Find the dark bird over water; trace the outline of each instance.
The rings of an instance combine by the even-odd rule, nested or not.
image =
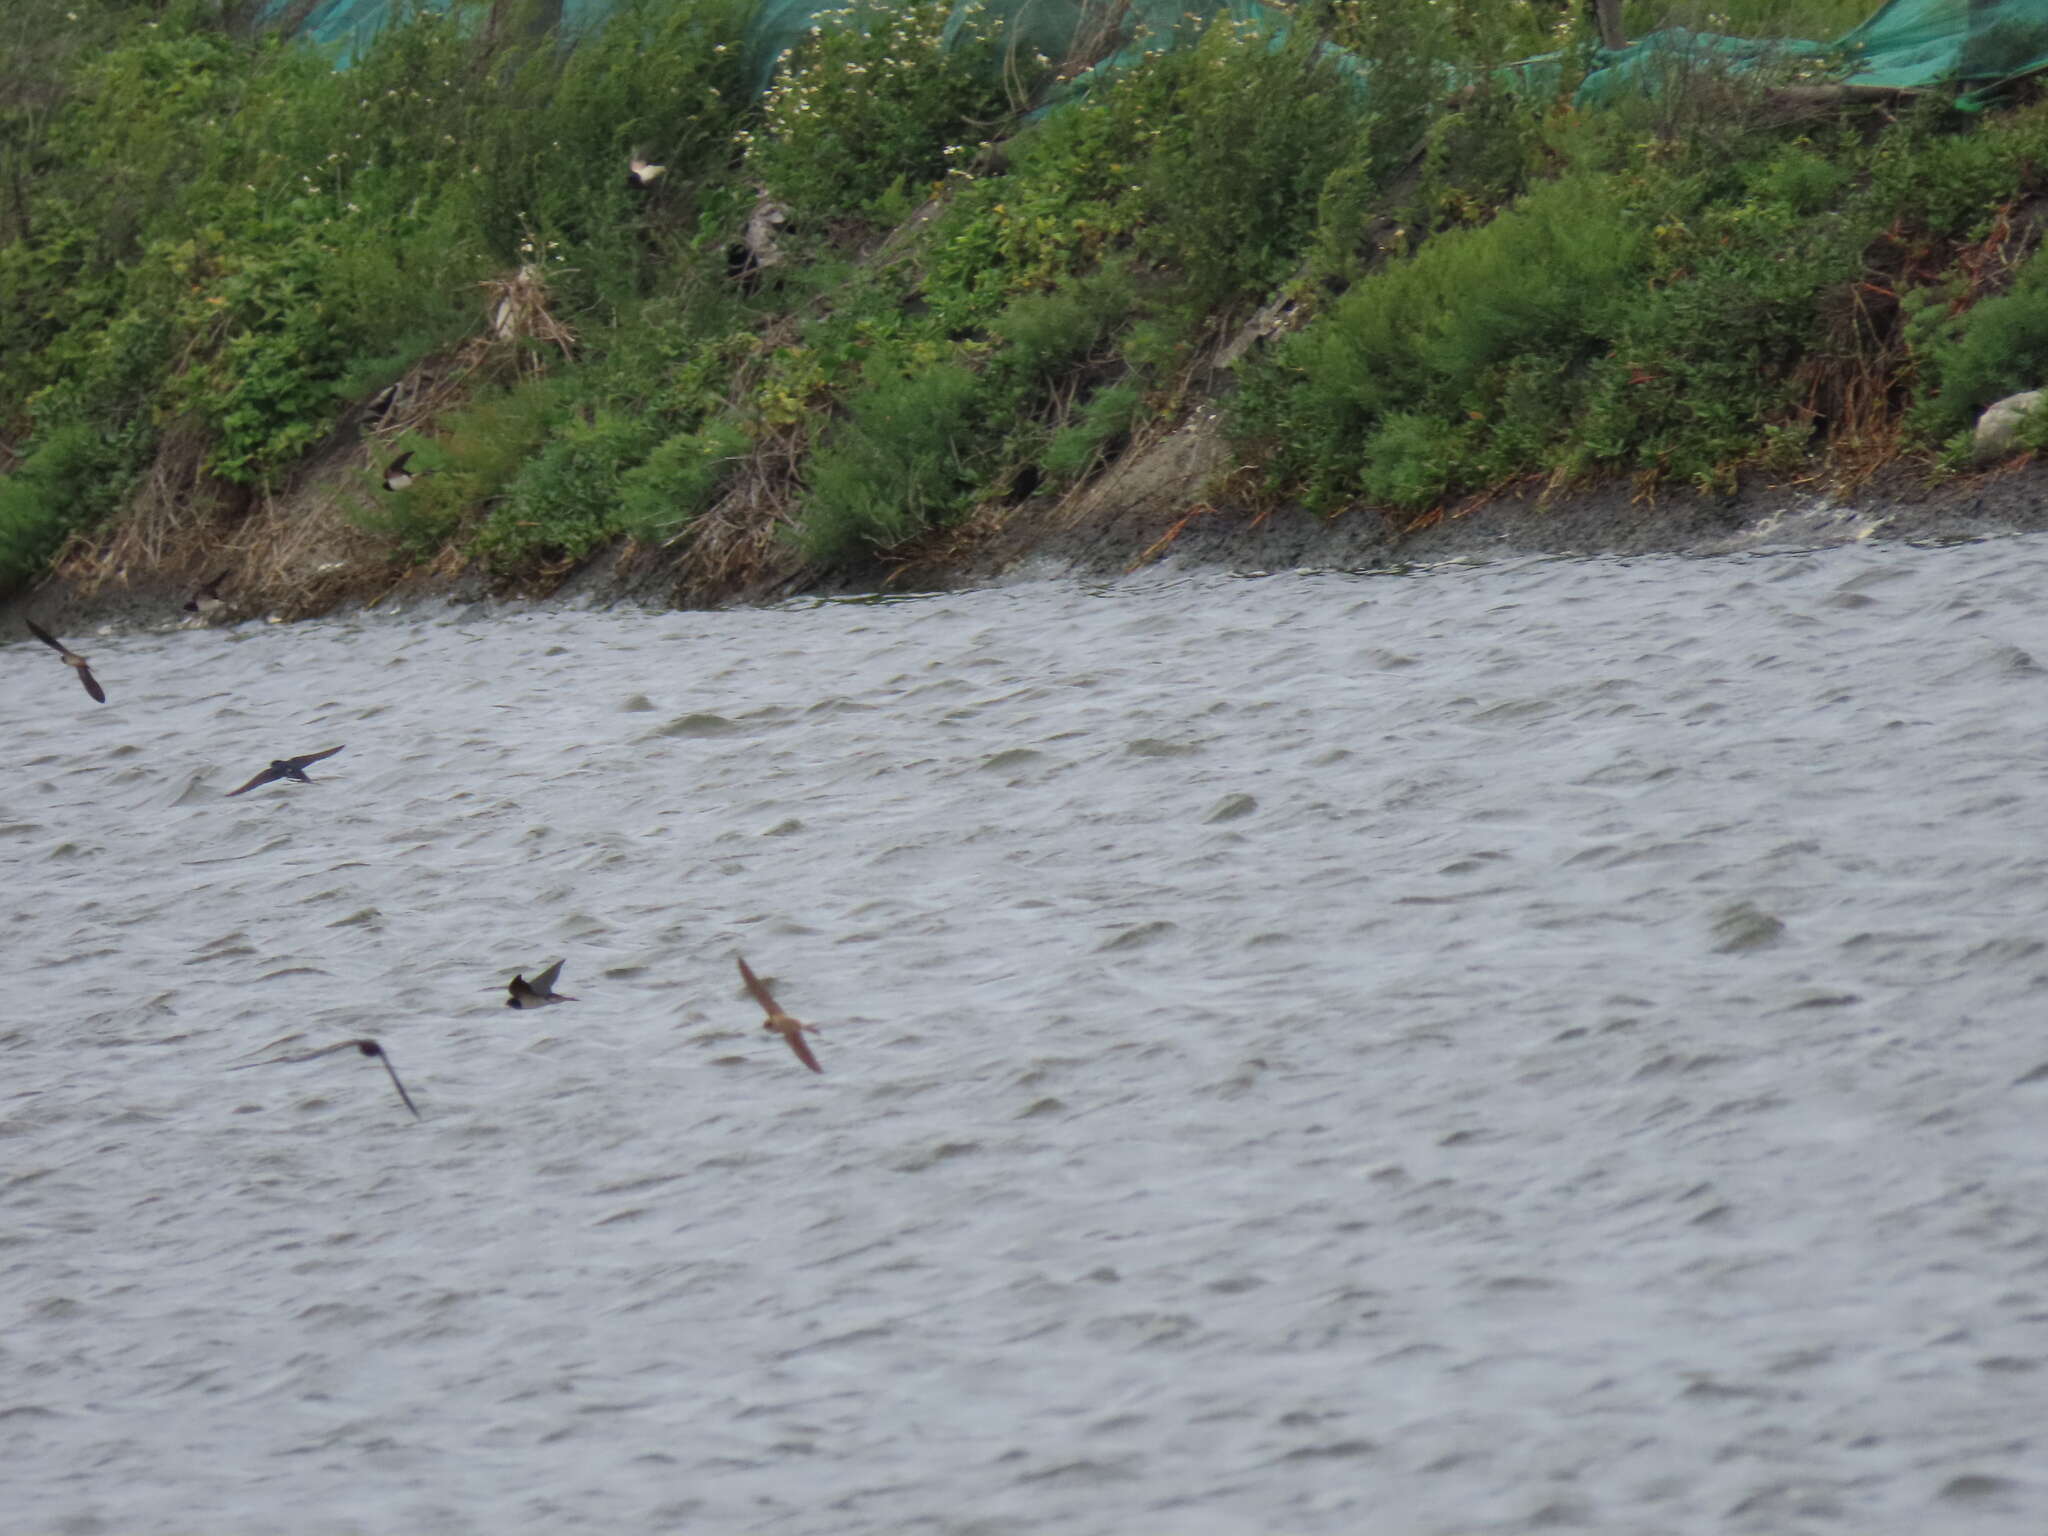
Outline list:
[[[743,958],[735,956],[745,986],[768,1015],[763,1028],[780,1034],[801,1063],[815,1073],[822,1073],[822,1068],[802,1036],[805,1031],[814,1029],[780,1010],[768,988],[751,970]]]
[[[183,606],[184,611],[207,617],[225,608],[227,604],[220,594],[220,588],[229,573],[224,571],[198,587],[193,596]]]
[[[364,1056],[378,1059],[382,1062],[407,1109],[418,1119],[422,1118],[399,1077],[385,1049],[375,1039],[355,1039],[312,1051],[241,1064],[230,1070],[240,1070],[259,1066],[305,1062],[352,1049]]]
[[[514,1008],[534,1008],[560,1002],[580,1000],[570,996],[555,993],[553,989],[565,962],[560,959],[530,981],[517,972],[509,985],[506,1006]]]
[[[627,186],[632,189],[646,189],[666,171],[665,165],[650,164],[637,149],[629,157],[629,166]]]
[[[344,744],[323,751],[283,760],[273,760],[267,768],[256,775],[238,789],[226,795],[231,798],[268,783],[286,778],[301,782],[311,782],[303,770],[309,765],[329,757],[342,750]]]
[[[422,469],[416,471],[409,468],[408,463],[415,450],[407,450],[394,458],[385,467],[382,478],[384,487],[389,493],[404,490],[431,471]]]
[[[89,668],[86,658],[71,651],[51,634],[31,620],[27,620],[27,629],[37,638],[56,651],[64,662],[75,670],[85,691],[97,702],[106,703],[107,696]]]

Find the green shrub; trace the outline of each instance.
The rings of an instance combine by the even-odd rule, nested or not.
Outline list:
[[[1164,56],[1147,67],[1162,79],[1121,84],[1112,96],[1132,99],[1134,137],[1148,145],[1141,180],[1150,217],[1140,244],[1182,273],[1189,290],[1185,301],[1204,310],[1277,283],[1299,262],[1309,243],[1321,190],[1330,174],[1362,152],[1368,112],[1364,95],[1339,54],[1325,47],[1308,27],[1297,25],[1277,48],[1257,27],[1225,16],[1212,24],[1195,50]]]
[[[1117,93],[1110,89],[1066,105],[1022,130],[1011,144],[1009,172],[976,180],[970,173],[934,226],[924,257],[923,292],[938,321],[957,330],[982,323],[1013,296],[1041,291],[1083,274],[1130,243],[1145,214],[1132,174],[1138,149],[1129,137],[1131,125],[1108,105]]]
[[[594,423],[575,418],[514,476],[501,503],[493,508],[477,533],[474,548],[495,567],[506,571],[538,559],[578,559],[619,531],[621,485],[626,473],[645,458],[658,439],[658,428],[644,418],[600,413]]]
[[[1613,328],[1641,289],[1646,273],[1650,232],[1628,205],[1628,191],[1584,175],[1540,186],[1490,224],[1440,235],[1411,260],[1392,265],[1360,282],[1320,321],[1245,369],[1245,388],[1234,402],[1231,431],[1270,459],[1280,479],[1300,485],[1315,505],[1334,506],[1358,494],[1381,420],[1398,412],[1459,422],[1476,415],[1526,437],[1525,425],[1502,416],[1502,401],[1520,399],[1551,413],[1555,396],[1505,395],[1505,386],[1525,357],[1548,357],[1564,383],[1605,351]],[[1425,480],[1403,469],[1376,482],[1411,487],[1417,496]],[[1477,466],[1454,461],[1444,485],[1463,483]],[[1488,433],[1458,433],[1456,440],[1474,452],[1484,449]],[[1397,447],[1418,440],[1411,425],[1386,440]]]
[[[494,506],[514,479],[569,415],[562,387],[552,379],[522,383],[508,389],[480,389],[464,407],[443,418],[433,439],[403,439],[389,448],[415,450],[414,469],[429,471],[404,491],[391,494],[373,482],[353,515],[358,525],[396,545],[403,554],[415,559],[432,558],[453,540],[473,516]]]
[[[747,433],[734,422],[719,419],[697,431],[675,434],[658,445],[644,462],[622,474],[620,484],[617,520],[621,529],[642,543],[657,543],[672,536],[710,506],[718,492],[742,462],[752,443]]]
[[[2048,251],[2038,251],[2021,268],[2007,294],[1983,300],[1955,317],[1948,313],[1949,288],[1926,289],[1913,306],[1916,322],[1908,333],[1916,341],[1921,392],[1906,416],[1909,430],[1924,441],[1935,442],[1972,425],[1983,408],[2006,395],[2048,384]]]
[[[1041,456],[1039,464],[1047,477],[1057,482],[1073,482],[1087,475],[1118,442],[1128,435],[1143,402],[1143,390],[1133,382],[1108,386],[1094,394],[1079,411],[1077,419],[1057,431]]]
[[[1096,271],[1064,283],[1049,292],[1019,295],[990,320],[988,330],[996,346],[992,369],[1026,389],[1036,387],[1096,354],[1130,316],[1138,300],[1127,265],[1113,260]]]
[[[379,32],[345,72],[316,50],[266,37],[251,45],[221,28],[216,4],[140,5],[107,46],[34,52],[0,33],[0,78],[25,59],[46,60],[19,102],[0,89],[0,420],[14,437],[76,421],[138,441],[174,412],[205,425],[209,468],[230,481],[274,484],[366,396],[481,324],[479,282],[517,264],[541,271],[555,311],[586,335],[637,306],[648,287],[676,285],[685,250],[705,269],[717,255],[695,249],[697,186],[731,179],[730,138],[739,108],[740,0],[633,1],[571,48],[473,24],[473,16],[420,11]],[[361,515],[416,550],[472,516],[446,499],[473,478],[453,463],[447,477]],[[645,198],[625,189],[626,151],[638,145],[670,168]]]
[[[749,172],[801,217],[822,218],[866,214],[895,189],[900,202],[905,183],[928,182],[944,174],[948,144],[981,132],[1004,114],[1005,98],[999,78],[1000,26],[974,7],[954,26],[949,0],[899,6],[883,0],[857,0],[842,10],[816,14],[808,40],[783,61],[761,103],[761,132],[741,132]]]
[[[121,446],[87,425],[56,428],[36,441],[15,472],[0,478],[0,597],[19,591],[37,579],[71,530],[91,526],[114,509],[132,478],[132,462]]]
[[[799,546],[808,559],[827,565],[856,565],[957,513],[978,478],[973,465],[981,420],[983,380],[962,366],[943,363],[911,377],[877,377],[847,402],[848,417],[810,457],[797,536]]]
[[[1382,504],[1407,508],[1424,507],[1440,501],[1459,485],[1472,458],[1477,431],[1470,422],[1449,421],[1413,412],[1393,412],[1383,417],[1366,444],[1361,488],[1367,497]]]
[[[702,184],[721,180],[747,90],[740,69],[742,27],[753,11],[743,0],[635,0],[567,51],[548,43],[492,61],[487,103],[463,142],[476,224],[495,259],[512,264],[553,241],[581,284],[577,299],[618,304],[638,291],[649,259],[670,256],[656,232],[664,209],[676,229],[689,229]],[[647,194],[626,187],[626,156],[636,148],[669,169]]]

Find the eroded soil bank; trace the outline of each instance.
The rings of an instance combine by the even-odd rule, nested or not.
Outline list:
[[[1727,554],[1772,545],[1821,545],[1870,539],[1941,542],[1991,537],[2048,528],[2048,470],[2026,459],[1992,472],[1931,485],[1919,473],[1894,468],[1844,496],[1793,486],[1751,486],[1727,498],[1670,492],[1646,497],[1623,483],[1546,497],[1539,485],[1513,489],[1464,509],[1418,519],[1360,511],[1326,519],[1292,507],[1264,513],[1205,501],[1199,493],[1215,469],[1213,453],[1171,441],[1125,461],[1082,496],[991,511],[934,535],[869,572],[823,578],[791,557],[732,590],[707,590],[686,546],[664,551],[616,547],[543,584],[509,588],[474,568],[394,571],[371,545],[337,528],[330,540],[309,539],[300,567],[271,590],[228,582],[234,605],[216,620],[293,621],[343,609],[557,598],[677,608],[768,602],[793,596],[954,589],[1034,577],[1112,579],[1166,562],[1248,572],[1306,568],[1364,569],[1521,555]],[[72,629],[148,629],[195,622],[182,608],[197,583],[214,573],[206,550],[173,548],[144,569],[55,574],[32,592],[0,605],[9,629],[27,612]]]

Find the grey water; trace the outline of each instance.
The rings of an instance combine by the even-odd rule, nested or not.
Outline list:
[[[42,1533],[1172,1533],[2034,1533],[2048,1528],[2047,538],[1936,548],[1890,544],[1706,558],[1534,560],[1383,575],[1174,573],[1090,588],[1055,579],[915,600],[696,613],[507,606],[67,640],[91,657],[106,707],[32,640],[0,649],[0,900],[9,980],[0,1014],[0,1530]],[[803,1070],[740,989],[740,954],[809,1022],[824,1074]],[[424,1119],[357,1053],[230,1070],[367,1035],[383,1042]],[[569,1004],[507,1010],[505,982],[560,957]],[[271,760],[340,745],[309,777],[224,797]]]

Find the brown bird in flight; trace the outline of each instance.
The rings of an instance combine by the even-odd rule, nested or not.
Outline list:
[[[509,984],[506,1005],[515,1009],[540,1007],[555,1003],[579,1000],[571,996],[555,993],[553,989],[566,960],[558,960],[545,970],[539,973],[529,982],[521,973],[517,973]]]
[[[108,699],[105,692],[92,673],[85,657],[71,651],[51,634],[32,620],[25,620],[28,630],[37,638],[56,651],[64,662],[75,670],[84,689],[95,701],[103,703]]]
[[[736,956],[737,964],[747,989],[767,1013],[764,1029],[780,1034],[801,1063],[815,1073],[822,1073],[822,1068],[803,1038],[804,1030],[814,1029],[780,1010],[768,988],[751,970],[743,958]]]
[[[379,1059],[385,1067],[404,1104],[417,1120],[422,1118],[399,1077],[385,1049],[375,1039],[355,1039],[312,1051],[241,1064],[230,1070],[241,1070],[256,1066],[305,1062],[352,1049],[364,1056]]]
[[[227,793],[227,797],[234,797],[273,781],[287,778],[301,782],[312,782],[303,770],[306,766],[332,756],[343,749],[344,744],[323,751],[283,760],[273,760],[270,765],[236,790]]]

